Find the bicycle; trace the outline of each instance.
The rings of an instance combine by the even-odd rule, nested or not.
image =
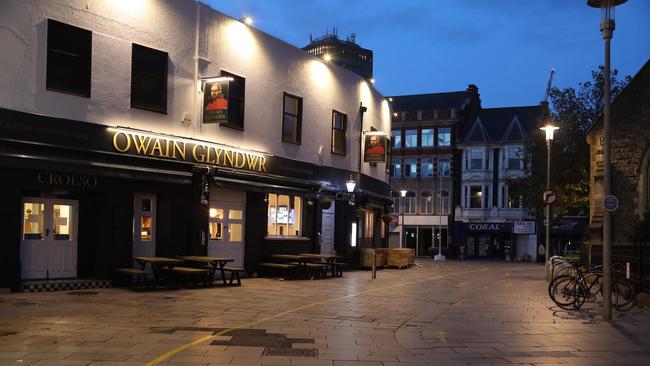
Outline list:
[[[550,298],[560,307],[567,310],[578,309],[588,300],[595,301],[598,294],[603,296],[602,273],[602,266],[596,266],[589,270],[584,271],[579,267],[575,267],[577,275],[561,275],[553,279],[549,284],[548,290]],[[622,311],[628,310],[634,306],[636,297],[636,291],[634,285],[626,279],[618,278],[612,278],[611,298],[612,303],[617,310]]]

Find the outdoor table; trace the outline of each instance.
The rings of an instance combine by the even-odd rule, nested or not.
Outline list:
[[[307,260],[308,259],[301,255],[285,254],[274,254],[269,256],[270,258],[283,260],[288,261],[294,261],[298,262],[300,266],[306,266]]]
[[[226,258],[207,256],[181,256],[177,257],[187,262],[191,262],[200,263],[206,265],[209,272],[209,277],[214,281],[214,276],[217,270],[219,270],[221,274],[221,278],[224,285],[227,285],[227,282],[224,268],[226,264],[230,262],[234,262],[234,258]]]
[[[312,259],[325,260],[328,266],[330,266],[332,275],[334,278],[336,275],[336,259],[341,257],[336,255],[330,254],[314,254],[306,253],[304,254],[300,254],[300,256],[306,260],[308,259]]]
[[[146,270],[146,265],[149,264],[151,268],[156,283],[163,283],[167,282],[175,288],[179,288],[174,282],[171,272],[173,268],[183,263],[183,261],[178,259],[163,257],[135,257],[132,259],[141,266],[142,270]]]

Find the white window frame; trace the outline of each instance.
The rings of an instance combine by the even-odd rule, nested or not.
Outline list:
[[[450,214],[450,195],[449,191],[445,190],[439,190],[438,193],[438,213],[441,215],[446,215]],[[446,196],[443,196],[443,192],[446,193]]]
[[[402,137],[401,130],[393,130],[395,131],[391,131],[392,143],[393,144],[392,148],[397,149],[403,148],[402,147]]]
[[[402,163],[401,159],[392,159],[391,164],[393,167],[391,174],[392,178],[401,178],[402,176]]]
[[[433,196],[430,191],[424,190],[420,192],[420,214],[427,215],[433,214],[433,200],[434,202]],[[425,196],[424,194],[428,192],[430,196]]]
[[[411,197],[407,196],[403,198],[403,213],[406,214],[416,214],[416,205],[417,197],[415,196]]]
[[[420,169],[421,177],[425,178],[432,177],[434,176],[433,163],[433,158],[422,158],[420,164],[421,168]],[[424,168],[426,164],[430,164],[430,174],[427,175],[425,170]]]
[[[421,130],[421,146],[424,147],[433,147],[434,145],[435,130],[432,128],[426,128]],[[431,133],[425,133],[425,131],[429,131]]]
[[[484,209],[490,207],[490,184],[480,183],[471,183],[463,185],[463,207],[470,209]],[[471,207],[471,193],[472,187],[481,187],[481,203],[480,207]]]
[[[438,158],[437,171],[437,175],[441,177],[447,177],[451,175],[451,158],[449,157],[440,157]],[[440,162],[443,160],[447,161],[447,164],[448,168],[445,175],[441,170],[441,166]]]
[[[418,146],[417,140],[418,134],[418,130],[416,129],[410,129],[405,131],[404,146],[404,148],[410,149],[419,147]],[[412,141],[413,139],[414,137],[414,142]]]
[[[447,127],[443,127],[445,128],[438,128],[437,145],[443,147],[447,147],[451,146],[451,128]],[[446,135],[448,137],[443,140],[444,142],[445,143],[441,143],[441,136],[445,136]],[[445,131],[442,134],[441,131]]]
[[[465,150],[465,170],[470,171],[487,170],[489,154],[486,148],[482,147],[473,147]],[[481,164],[480,168],[472,168],[472,161],[477,161],[481,159]]]
[[[504,149],[504,166],[509,170],[522,170],[523,168],[524,155],[524,151],[522,147],[518,146],[509,146]],[[512,159],[513,161],[518,159],[518,164],[515,166],[511,166],[511,152],[512,153],[519,158]]]
[[[403,161],[403,177],[406,178],[412,179],[417,178],[417,158],[404,158]],[[410,169],[408,176],[407,173],[407,165],[413,166],[412,167],[411,171]]]

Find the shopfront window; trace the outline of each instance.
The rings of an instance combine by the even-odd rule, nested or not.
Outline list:
[[[23,238],[27,240],[38,240],[43,239],[44,233],[44,204],[40,203],[24,203],[23,218],[24,222],[23,227]]]
[[[268,220],[267,235],[272,236],[288,236],[301,237],[301,232],[302,199],[298,196],[286,195],[281,195],[270,193],[268,195]]]

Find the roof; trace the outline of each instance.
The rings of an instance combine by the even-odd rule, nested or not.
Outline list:
[[[545,105],[537,105],[535,106],[505,107],[501,108],[491,108],[481,109],[476,117],[472,122],[465,125],[462,132],[461,142],[466,143],[505,142],[527,141],[531,131],[535,130],[541,126],[545,113]]]
[[[392,104],[393,111],[426,111],[455,108],[460,110],[466,102],[468,95],[466,91],[457,91],[455,92],[448,92],[412,95],[396,96],[386,97],[393,99]]]
[[[642,67],[637,72],[616,99],[611,102],[612,110],[617,105],[619,100],[623,101],[627,98],[629,98],[631,93],[640,95],[641,94],[638,89],[642,89],[644,84],[646,85],[646,90],[648,90],[647,85],[650,84],[650,59],[648,59]],[[596,121],[590,125],[586,132],[586,135],[591,134],[594,128],[598,128],[602,129],[603,121],[603,113],[601,113]]]

